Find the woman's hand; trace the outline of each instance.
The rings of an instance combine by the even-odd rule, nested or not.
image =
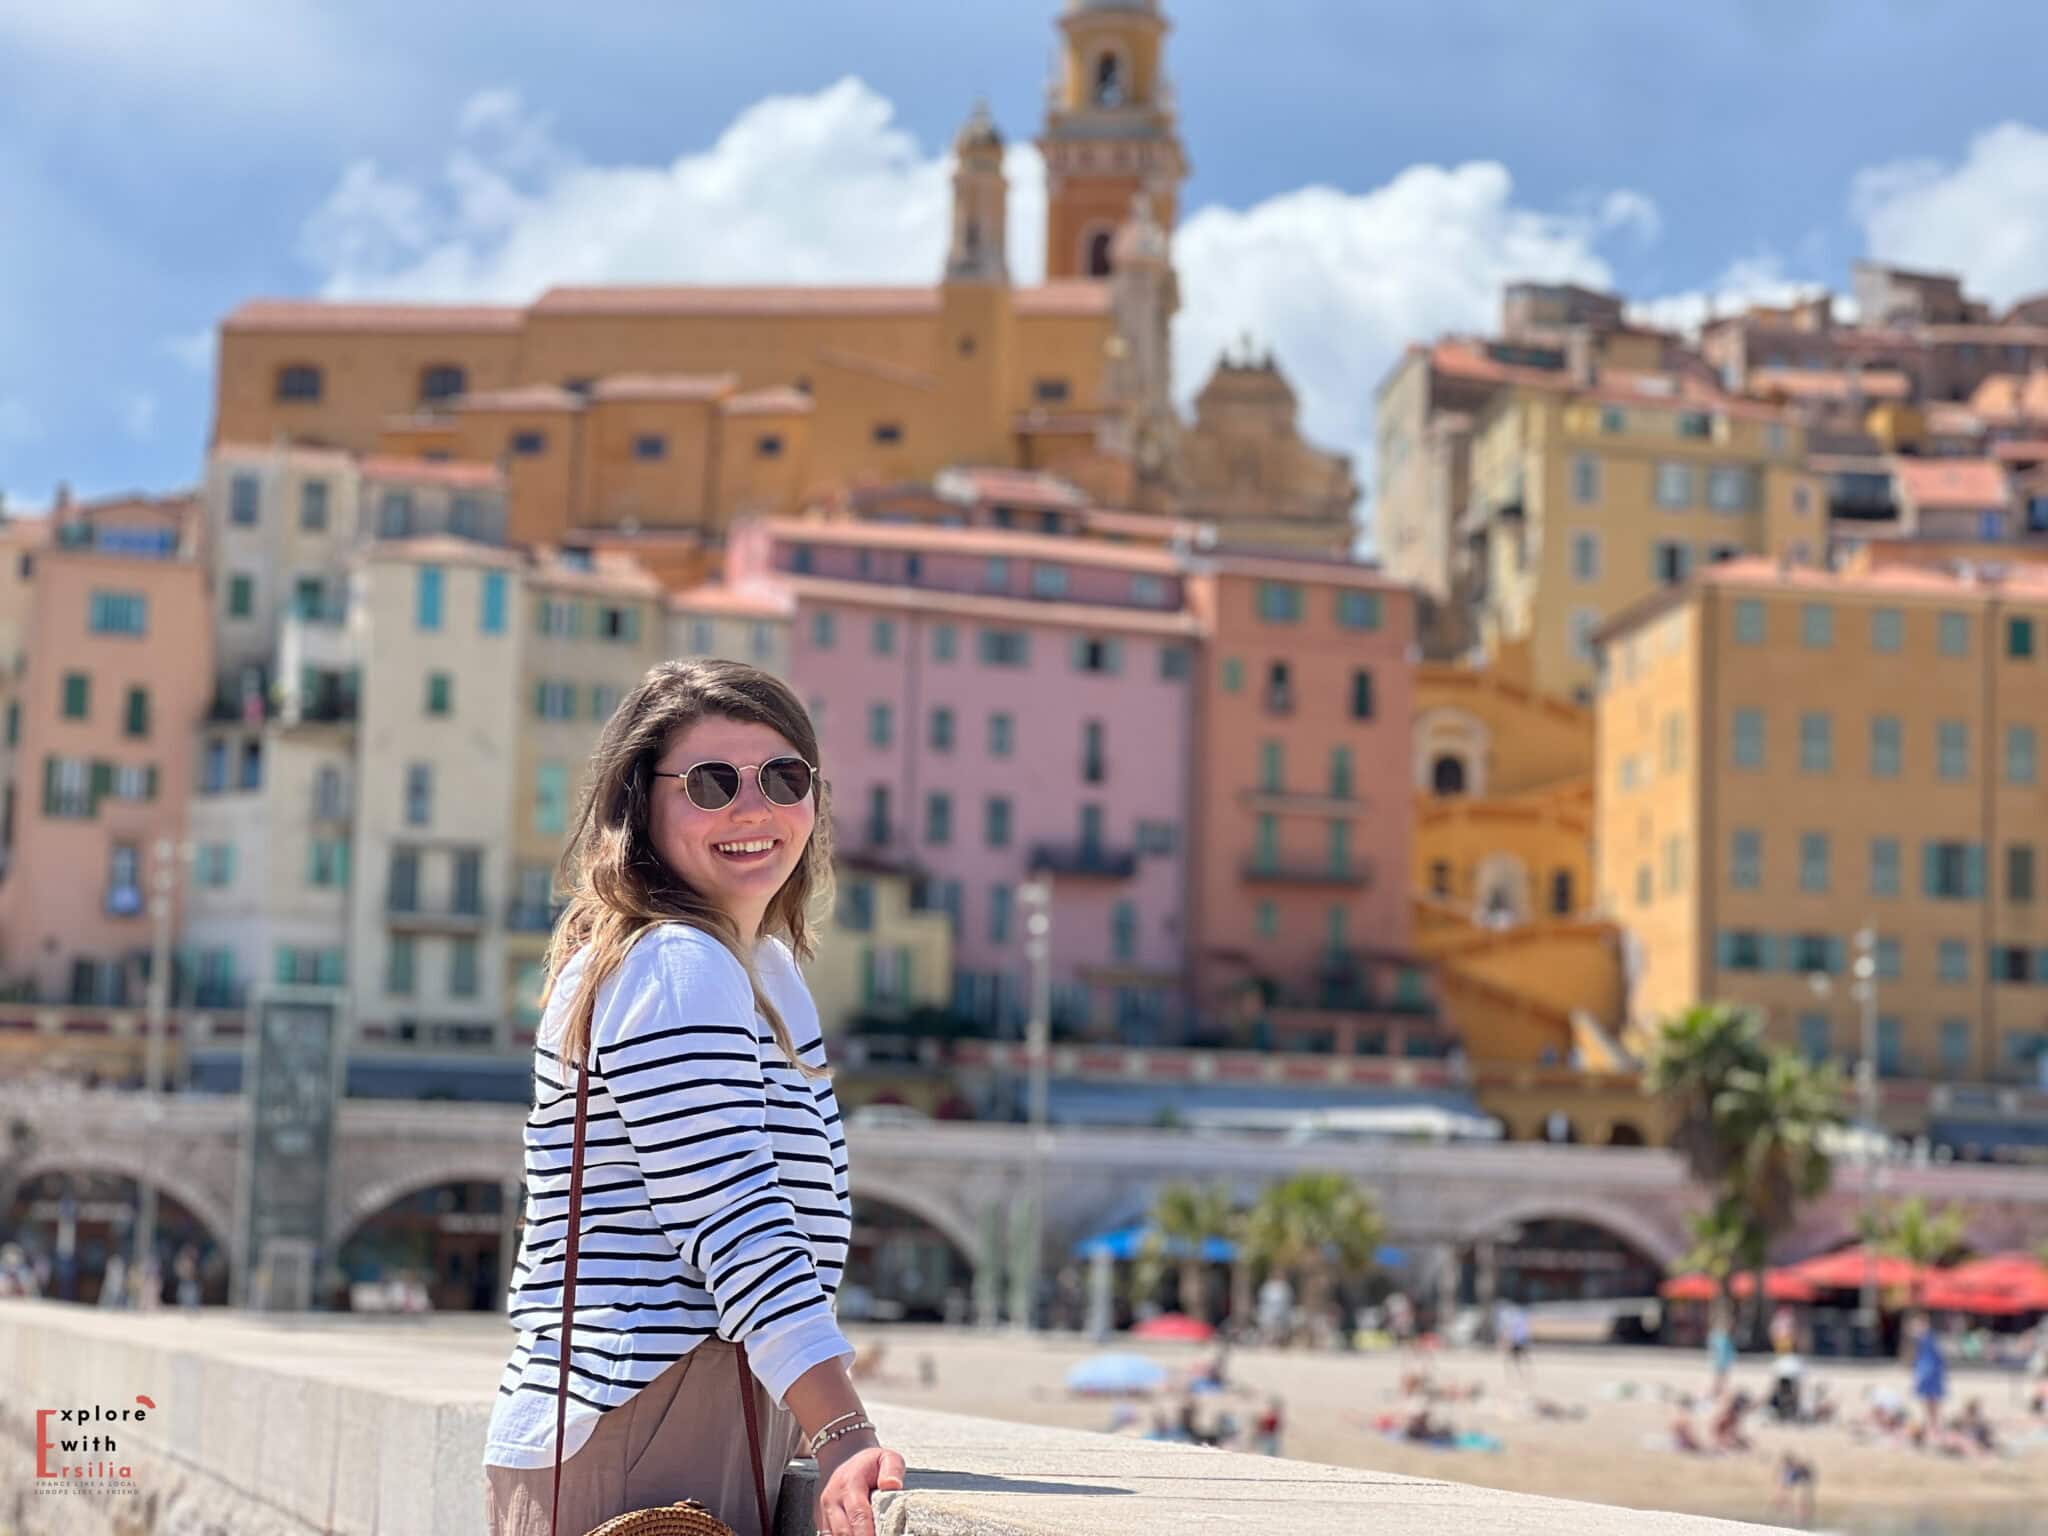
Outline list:
[[[903,1456],[880,1446],[871,1432],[843,1437],[824,1446],[817,1455],[818,1487],[815,1529],[826,1536],[872,1536],[876,1528],[872,1508],[873,1492],[902,1489],[905,1467]]]

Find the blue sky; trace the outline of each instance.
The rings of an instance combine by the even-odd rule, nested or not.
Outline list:
[[[888,5],[622,0],[592,7],[379,0],[67,0],[0,7],[0,480],[16,504],[42,504],[61,478],[85,494],[191,483],[200,467],[210,392],[208,329],[240,299],[264,293],[524,297],[552,280],[927,280],[939,261],[945,146],[979,94],[1011,138],[1018,273],[1031,273],[1041,210],[1029,140],[1041,116],[1057,0],[900,0]],[[1224,341],[1249,329],[1296,379],[1309,429],[1370,463],[1371,389],[1406,338],[1488,324],[1500,280],[1525,273],[1611,282],[1666,321],[1813,281],[1845,286],[1849,261],[1864,254],[1955,267],[1996,300],[2048,287],[2047,110],[2038,105],[2048,12],[1991,0],[1738,0],[1687,8],[1604,1],[1442,0],[1428,7],[1355,0],[1170,0],[1169,59],[1193,167],[1176,244],[1186,304],[1177,335],[1180,384],[1191,389]]]

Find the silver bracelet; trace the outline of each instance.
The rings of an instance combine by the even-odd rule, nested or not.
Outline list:
[[[820,1427],[819,1431],[815,1432],[813,1439],[831,1429],[835,1426],[849,1419],[861,1418],[865,1416],[864,1410],[853,1410],[836,1417]]]
[[[873,1431],[876,1427],[864,1418],[829,1431],[822,1432],[814,1438],[809,1449],[812,1456],[827,1443],[855,1432],[866,1431]]]

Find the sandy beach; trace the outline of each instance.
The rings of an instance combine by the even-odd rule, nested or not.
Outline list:
[[[1374,1427],[1375,1419],[1402,1410],[1401,1377],[1415,1362],[1390,1353],[1312,1355],[1298,1351],[1233,1350],[1228,1376],[1257,1397],[1201,1396],[1197,1415],[1204,1425],[1225,1405],[1245,1419],[1273,1392],[1285,1400],[1282,1454],[1320,1462],[1476,1483],[1532,1493],[1760,1521],[1789,1519],[1771,1507],[1780,1455],[1788,1449],[1812,1462],[1818,1472],[1817,1528],[1873,1536],[2011,1536],[2048,1524],[2048,1421],[2028,1419],[2017,1380],[2006,1373],[1957,1369],[1950,1374],[1951,1408],[1977,1396],[2004,1443],[2003,1454],[1962,1458],[1920,1451],[1897,1439],[1858,1443],[1846,1425],[1780,1426],[1758,1411],[1745,1422],[1751,1451],[1690,1455],[1671,1448],[1675,1393],[1704,1393],[1709,1381],[1704,1357],[1690,1350],[1537,1347],[1526,1383],[1510,1376],[1501,1357],[1490,1351],[1445,1352],[1434,1357],[1433,1377],[1442,1387],[1482,1389],[1476,1399],[1437,1403],[1434,1411],[1457,1427],[1499,1440],[1499,1451],[1438,1449],[1395,1440]],[[859,1345],[882,1344],[879,1377],[862,1385],[867,1399],[883,1408],[893,1402],[1039,1424],[1105,1430],[1113,1420],[1115,1401],[1069,1396],[1063,1385],[1068,1367],[1098,1351],[1072,1335],[1039,1340],[934,1327],[855,1328],[849,1331]],[[1828,1383],[1846,1418],[1860,1415],[1870,1388],[1908,1389],[1904,1366],[1820,1363],[1808,1375]],[[1208,1357],[1201,1346],[1134,1344],[1119,1338],[1109,1348],[1144,1354],[1178,1372]],[[1770,1388],[1770,1362],[1758,1355],[1739,1364],[1733,1382],[1761,1398]],[[920,1385],[919,1356],[930,1355],[935,1384]],[[1138,1432],[1151,1422],[1151,1406],[1140,1402]]]

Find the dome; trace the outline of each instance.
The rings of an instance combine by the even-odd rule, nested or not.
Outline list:
[[[983,149],[1001,151],[1003,147],[1003,139],[984,101],[978,101],[973,111],[957,136],[955,146],[956,152],[963,155],[971,151]]]

